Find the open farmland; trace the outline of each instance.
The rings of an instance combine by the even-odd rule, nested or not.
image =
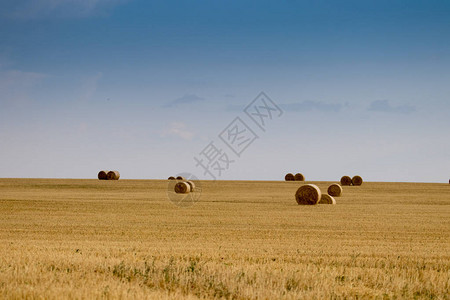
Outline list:
[[[167,180],[123,180],[115,181],[36,179],[0,179],[0,298],[168,298],[287,299],[310,298],[392,298],[449,299],[450,277],[450,184],[376,183],[366,182],[360,187],[344,186],[342,197],[336,197],[337,205],[298,206],[294,198],[299,182],[274,182],[240,181],[202,182],[203,192],[199,202],[188,208],[178,208],[167,199]],[[314,182],[324,193],[331,182]]]

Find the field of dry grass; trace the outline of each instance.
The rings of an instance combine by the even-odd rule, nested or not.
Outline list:
[[[145,180],[129,180],[109,181],[85,180],[0,179],[0,298],[178,298],[274,299],[381,298],[450,299],[450,184],[366,183],[359,187],[344,187],[343,196],[336,198],[338,205],[297,206],[294,196],[300,182],[254,182],[246,181],[202,182],[203,192],[200,201],[191,208],[179,208],[166,199],[167,181]],[[325,192],[330,182],[314,182]]]

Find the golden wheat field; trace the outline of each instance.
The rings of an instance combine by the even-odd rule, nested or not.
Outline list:
[[[36,179],[0,179],[0,298],[13,299],[106,298],[116,299],[149,298],[187,299],[208,298],[239,299],[306,299],[367,298],[450,299],[450,184],[376,183],[366,182],[360,187],[344,187],[343,196],[336,198],[338,205],[298,206],[293,197],[301,182],[228,181],[213,182],[203,181],[201,198],[194,206],[187,208],[176,207],[167,197],[167,180],[123,180],[115,181]],[[325,192],[330,182],[314,182]]]

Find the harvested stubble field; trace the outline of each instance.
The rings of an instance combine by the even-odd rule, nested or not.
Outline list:
[[[448,184],[366,183],[359,187],[344,187],[343,196],[337,198],[338,205],[297,206],[294,196],[301,182],[256,182],[244,181],[202,182],[203,193],[199,202],[191,208],[177,208],[166,197],[167,181],[143,180],[98,181],[88,180],[0,179],[0,298],[173,298],[284,299],[363,298],[396,298],[449,299],[450,269],[450,188]],[[314,182],[324,193],[331,182]]]

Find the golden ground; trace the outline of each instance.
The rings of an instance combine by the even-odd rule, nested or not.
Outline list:
[[[193,207],[179,208],[167,199],[167,181],[145,180],[121,180],[117,181],[34,179],[0,179],[0,298],[190,298],[259,299],[386,298],[450,299],[450,184],[380,183],[365,183],[359,187],[344,187],[343,197],[336,197],[337,205],[298,206],[293,197],[301,182],[258,182],[244,181],[202,182],[202,196]],[[316,182],[325,193],[330,182]]]

